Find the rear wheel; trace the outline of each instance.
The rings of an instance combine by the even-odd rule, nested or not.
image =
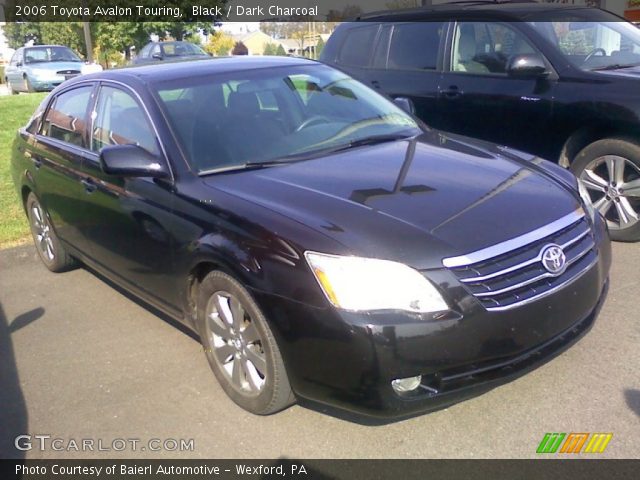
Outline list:
[[[620,241],[640,241],[640,145],[631,140],[619,138],[611,138],[597,141],[584,148],[576,157],[570,169],[580,178],[589,193],[594,206],[603,216],[606,220],[612,239]]]
[[[247,290],[235,279],[220,271],[213,271],[207,275],[199,286],[197,311],[201,339],[206,356],[214,373],[223,389],[234,402],[251,413],[262,415],[274,413],[285,408],[294,403],[294,397],[291,390],[280,352],[270,328],[263,314]]]
[[[42,261],[48,269],[54,272],[59,272],[67,270],[75,266],[77,262],[66,251],[61,243],[52,227],[48,216],[35,194],[30,193],[27,199],[26,206],[29,221],[34,242],[38,253]]]

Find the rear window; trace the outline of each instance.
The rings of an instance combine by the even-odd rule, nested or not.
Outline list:
[[[349,66],[363,67],[368,66],[370,53],[378,28],[378,24],[370,26],[355,28],[348,32],[342,45],[341,51],[337,61],[338,63]]]
[[[388,64],[388,69],[434,70],[437,68],[438,53],[444,30],[444,22],[421,22],[395,25],[390,42]]]
[[[86,147],[84,140],[84,133],[86,126],[85,117],[93,86],[85,86],[61,93],[54,100],[46,115],[42,129],[42,134],[55,139],[81,147]]]

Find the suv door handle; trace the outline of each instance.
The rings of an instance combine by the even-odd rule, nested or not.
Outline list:
[[[370,82],[373,87],[377,89],[380,89],[380,85],[379,81],[375,80],[373,80]]]
[[[80,180],[85,189],[85,192],[89,194],[93,193],[97,188],[97,186],[92,180],[87,178],[87,179]]]
[[[459,87],[455,85],[451,85],[448,89],[443,90],[439,93],[443,96],[448,99],[456,99],[462,96],[464,92],[458,88]]]

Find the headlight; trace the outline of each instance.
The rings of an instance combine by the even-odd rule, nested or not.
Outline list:
[[[385,260],[347,256],[337,256],[306,251],[305,256],[316,278],[328,300],[336,307],[347,310],[356,311],[389,310],[401,310],[418,313],[448,310],[447,304],[433,285],[417,271],[404,264]]]
[[[583,203],[585,209],[593,221],[595,221],[596,212],[589,194],[581,179],[578,178],[578,190]]]
[[[55,78],[57,76],[56,72],[51,71],[46,69],[31,69],[31,73],[33,77],[41,79]]]

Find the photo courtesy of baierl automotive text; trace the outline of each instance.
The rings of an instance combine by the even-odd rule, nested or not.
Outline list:
[[[640,467],[640,366],[638,298],[640,291],[640,0],[303,0],[130,1],[62,0],[55,2],[0,0],[0,466],[16,478],[222,475],[235,478],[247,475],[319,478],[423,478],[431,476],[494,478],[497,464],[504,478],[633,478]]]

